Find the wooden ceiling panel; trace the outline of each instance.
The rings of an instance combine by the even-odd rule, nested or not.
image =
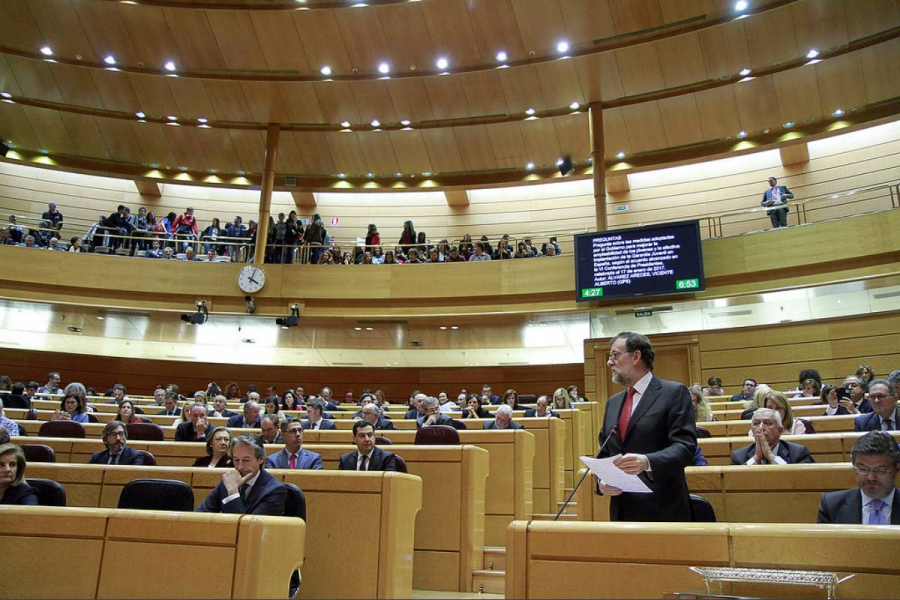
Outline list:
[[[49,63],[21,58],[13,56],[7,56],[6,58],[22,94],[30,98],[35,98],[54,102],[63,103],[64,99],[54,78],[49,69]]]
[[[588,102],[609,101],[624,96],[624,91],[615,54],[611,51],[579,57],[576,61],[581,84]]]
[[[201,117],[209,119],[214,119],[216,115],[214,106],[210,98],[203,80],[179,78],[165,78],[176,103],[178,113],[186,119],[195,119]]]
[[[900,96],[900,74],[896,71],[900,63],[900,40],[895,39],[881,44],[875,47],[867,48],[860,52],[865,80],[866,99],[871,103]]]
[[[734,75],[746,67],[753,69],[742,19],[701,30],[699,34],[701,46],[708,76],[713,80],[725,75]]]
[[[286,112],[289,122],[298,123],[321,123],[324,119],[313,84],[308,82],[278,82],[278,87]]]
[[[848,0],[845,5],[845,18],[847,23],[848,35],[850,40],[860,39],[881,31],[900,25],[900,4],[894,0],[871,0],[864,2],[860,2],[853,0]]]
[[[709,78],[705,64],[699,36],[697,33],[689,33],[656,42],[665,88],[674,88],[694,83],[705,81]]]
[[[612,17],[617,34],[639,31],[664,24],[662,9],[659,0],[609,0]]]
[[[796,39],[799,50],[803,51],[813,48],[823,50],[848,43],[849,39],[845,15],[845,0],[817,0],[812,2],[808,1],[793,3],[790,7],[794,22],[798,25],[796,29]],[[846,10],[853,11],[858,2],[853,2]]]
[[[486,2],[469,2],[466,7],[477,44],[482,53],[481,61],[488,64],[495,60],[496,54],[501,50],[506,52],[510,61],[520,60],[526,57],[527,53],[512,4],[509,0],[493,0]]]
[[[616,35],[612,14],[608,0],[559,0],[559,3],[570,43],[580,46],[587,47],[595,41],[611,37]]]
[[[286,17],[281,11],[250,11],[250,18],[259,44],[269,70],[292,71],[303,74],[308,74],[312,72],[306,53],[293,19]]]
[[[399,171],[406,174],[410,173],[433,172],[434,168],[430,162],[423,138],[419,131],[390,131],[389,135],[399,167]]]
[[[11,66],[7,60],[6,56],[0,55],[0,92],[5,92],[14,95],[21,95],[22,91],[16,79]]]
[[[776,73],[773,75],[778,103],[780,117],[782,122],[789,121],[799,122],[806,118],[819,118],[823,113],[815,68],[811,66],[806,66],[787,72]],[[770,113],[770,119],[777,113]]]
[[[221,171],[225,170],[234,171],[239,169],[240,161],[233,145],[233,141],[227,130],[211,129],[197,129],[197,137],[202,145],[204,153],[208,157],[211,168]],[[281,137],[285,137],[283,133]]]
[[[699,16],[704,16],[709,19],[714,18],[717,12],[715,4],[712,0],[660,0],[660,5],[665,23],[673,23],[678,22]],[[727,3],[730,10],[733,5],[733,1]]]
[[[192,127],[177,127],[162,125],[156,125],[164,128],[164,132],[177,162],[190,168],[206,170],[214,167],[209,162],[198,136],[199,129]]]
[[[819,92],[823,110],[826,115],[838,108],[848,111],[853,108],[864,106],[866,102],[865,79],[863,73],[862,56],[860,52],[853,52],[821,62],[812,67],[816,70]]]
[[[282,133],[279,137],[279,141],[275,165],[276,171],[280,174],[300,174],[308,172],[308,171],[293,137]]]
[[[429,160],[434,168],[434,172],[451,172],[464,171],[465,167],[456,138],[452,129],[429,129],[420,131],[428,153]]]
[[[392,80],[386,82],[388,91],[390,95],[395,109],[395,113],[399,118],[419,122],[431,120],[435,117],[422,79],[412,79]]]
[[[0,102],[0,138],[5,142],[10,142],[15,145],[27,148],[27,149],[36,150],[40,148],[40,142],[24,112],[24,107],[21,105]]]
[[[366,161],[367,171],[377,175],[392,175],[400,170],[400,165],[395,154],[389,133],[381,131],[382,132],[358,132],[356,136]]]
[[[604,147],[604,157],[608,160],[613,159],[618,152],[623,152],[629,156],[635,152],[630,141],[624,117],[623,108],[603,109]],[[588,150],[588,156],[591,150]]]
[[[32,107],[25,107],[26,118],[28,119],[37,135],[42,150],[52,153],[60,153],[73,155],[78,154],[58,111]]]
[[[101,60],[105,56],[96,53],[85,35],[77,14],[68,0],[59,1],[55,0],[33,0],[27,3],[42,33],[43,42],[50,46],[57,55],[73,58],[79,54],[83,56],[85,60]],[[27,45],[25,47],[32,51],[38,50]],[[5,15],[7,1],[4,5],[3,14]]]
[[[431,48],[435,55],[430,58],[430,62],[422,70],[435,70],[434,62],[439,55],[445,55],[450,62],[451,71],[455,65],[468,66],[478,64],[481,55],[468,16],[465,0],[444,0],[440,2],[427,2],[421,3],[421,10],[432,41]],[[449,23],[454,23],[454,27],[448,27]]]
[[[581,86],[575,61],[571,59],[565,59],[536,65],[537,74],[542,88],[543,96],[552,108],[564,107],[576,101],[580,103],[585,103],[585,94]]]
[[[234,147],[239,159],[241,170],[257,173],[261,173],[264,169],[265,165],[265,132],[238,130],[231,129],[229,132]]]
[[[392,63],[392,71],[397,72],[409,72],[411,64],[417,68],[428,69],[433,57],[426,56],[427,50],[431,45],[431,40],[424,17],[419,4],[415,3],[383,5],[379,8],[378,15],[382,29],[387,40],[388,54]]]
[[[346,120],[353,124],[362,123],[361,116],[353,96],[350,83],[341,81],[329,81],[327,82],[317,82],[313,84],[319,104],[322,109],[324,121],[328,123],[339,123]]]
[[[347,50],[352,66],[357,68],[362,73],[374,73],[379,62],[383,61],[392,62],[388,43],[379,18],[377,10],[335,10],[335,15],[342,34],[343,43]]]
[[[98,93],[105,109],[132,113],[141,110],[140,102],[131,84],[128,74],[120,72],[113,72],[93,70],[89,70],[94,86]]]
[[[518,125],[525,144],[525,152],[528,157],[537,164],[554,164],[556,160],[568,152],[563,151],[552,119],[538,119],[540,120],[524,121]]]
[[[482,71],[459,75],[471,114],[478,115],[508,114],[510,110],[506,103],[499,77],[497,71]]]
[[[209,69],[226,69],[226,64],[219,49],[217,41],[206,15],[206,11],[165,8],[163,13],[182,62],[184,68],[192,70]]]
[[[522,42],[526,52],[535,51],[538,56],[545,56],[555,54],[555,47],[558,41],[568,39],[568,33],[558,0],[544,0],[537,2],[526,0],[513,0],[512,5]]]
[[[699,111],[703,117],[700,124],[703,140],[723,139],[738,132],[741,126],[741,121],[735,98],[735,86],[725,86],[695,93],[694,97]],[[742,82],[738,87],[747,84]]]
[[[573,160],[579,163],[584,163],[591,154],[591,147],[588,117],[584,112],[579,114],[551,118],[556,132],[556,136],[559,141],[561,156],[571,156]]]
[[[249,121],[251,113],[241,86],[239,82],[215,80],[206,80],[205,87],[211,102],[214,108],[215,116],[218,120],[233,121],[239,122],[244,121]]]
[[[487,169],[497,169],[498,165],[491,146],[491,141],[485,125],[454,127],[455,136],[464,165],[465,170],[475,171]]]
[[[181,68],[184,64],[171,33],[163,10],[157,7],[132,4],[117,3],[117,7],[120,15],[130,35],[130,39],[139,59],[149,68],[158,68],[163,66],[167,61],[172,60]]]
[[[690,94],[659,100],[658,103],[668,146],[677,147],[691,144],[703,141],[700,115],[694,95]]]
[[[336,174],[339,170],[336,165],[326,138],[326,134],[318,132],[281,132],[282,136],[289,135],[294,138],[295,143],[308,172],[312,174]]]
[[[321,68],[326,65],[330,66],[335,74],[348,75],[351,71],[351,60],[343,44],[334,42],[342,39],[341,31],[333,11],[327,10],[309,10],[307,11],[297,11],[292,14],[294,22],[304,47],[307,58],[313,71],[318,73]]]
[[[88,70],[82,68],[59,64],[49,64],[50,70],[66,103],[77,106],[103,109],[103,104]]]
[[[96,122],[110,153],[118,161],[138,164],[143,163],[141,149],[133,132],[134,128],[153,125],[146,123],[139,123],[113,119],[97,118]]]
[[[666,146],[665,134],[659,109],[657,102],[649,102],[641,104],[623,107],[623,114],[632,148],[635,153],[657,150]]]
[[[37,51],[40,46],[51,41],[45,38],[26,2],[9,1],[3,3],[2,14],[0,21],[0,37],[6,45],[31,51]]]
[[[288,121],[287,111],[282,101],[277,82],[242,82],[241,86],[250,109],[252,120],[259,123],[279,123]]]
[[[129,73],[128,77],[143,110],[146,114],[169,116],[176,112],[176,104],[165,78],[139,74]],[[174,116],[183,117],[188,116],[175,114]]]
[[[94,117],[70,113],[59,113],[65,127],[78,155],[102,159],[109,159],[114,158],[109,152],[104,139],[98,127]]]
[[[526,163],[533,160],[528,154],[519,122],[514,123],[507,123],[491,124],[486,126],[496,160],[499,168],[514,168],[523,169]]]
[[[118,10],[118,3],[100,2],[75,2],[73,7],[79,18],[79,23],[94,50],[94,54],[101,57],[112,55],[119,63],[133,65],[137,64],[140,60],[127,27]]]
[[[194,165],[179,165],[176,156],[173,152],[165,133],[167,126],[148,123],[135,123],[131,129],[131,133],[139,146],[141,154],[145,159],[146,164],[168,165],[171,169],[180,166],[192,166]]]
[[[424,84],[435,119],[445,119],[462,118],[471,116],[466,99],[465,93],[459,78],[452,76],[437,76],[424,79]]]
[[[357,176],[364,175],[368,170],[366,159],[356,134],[352,133],[325,133],[327,142],[335,159],[335,163],[349,176]]]
[[[356,103],[362,123],[370,123],[374,118],[383,123],[399,122],[399,118],[395,111],[394,105],[384,80],[371,80],[350,83],[353,98]]]
[[[523,112],[529,108],[533,108],[538,111],[550,109],[551,106],[543,94],[543,90],[534,65],[503,69],[497,72],[502,87],[506,103],[511,114]]]
[[[265,70],[269,68],[264,57],[260,43],[252,23],[249,18],[249,12],[225,10],[205,10],[210,27],[217,42],[226,67],[230,69]]]
[[[614,52],[623,86],[624,96],[631,96],[665,88],[659,57],[657,44],[647,43],[619,50]]]
[[[779,123],[780,115],[779,95],[776,90],[774,81],[772,76],[766,76],[732,86],[740,118],[740,127],[728,134],[734,136],[742,129],[752,134],[766,127],[778,126],[787,120],[797,120],[799,115],[795,115]]]
[[[809,49],[800,49],[797,43],[793,18],[789,6],[764,12],[747,19],[743,19],[745,33],[752,65],[758,68],[772,65],[797,59]]]

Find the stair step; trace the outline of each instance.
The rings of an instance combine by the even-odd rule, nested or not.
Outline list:
[[[484,547],[484,569],[490,571],[505,571],[506,563],[506,552],[504,547]]]
[[[492,570],[472,570],[473,582],[473,592],[479,592],[497,594],[505,594],[505,571]]]
[[[556,513],[548,513],[542,514],[533,514],[532,519],[536,521],[553,521],[556,517]],[[577,521],[577,515],[564,513],[559,517],[559,521]]]

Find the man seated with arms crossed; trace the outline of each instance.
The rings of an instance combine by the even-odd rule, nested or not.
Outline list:
[[[260,438],[260,443],[265,444],[282,444],[285,442],[279,430],[280,418],[278,414],[264,414],[260,420],[260,427],[262,431]]]
[[[360,419],[353,424],[353,440],[359,451],[350,452],[341,456],[339,462],[339,470],[374,471],[397,471],[395,456],[391,453],[385,452],[375,446],[375,440],[374,429],[371,424]]]
[[[303,430],[300,420],[289,417],[281,423],[281,429],[284,440],[285,448],[275,454],[269,456],[266,462],[266,468],[289,469],[301,469],[322,470],[321,456],[317,453],[312,452],[302,448]]]
[[[317,398],[308,402],[306,406],[307,414],[307,421],[302,424],[303,429],[311,429],[313,430],[322,429],[326,430],[331,429],[337,429],[334,423],[323,418],[323,413],[325,404],[322,400]]]
[[[787,464],[806,463],[813,463],[814,461],[806,447],[799,444],[780,440],[783,430],[782,420],[779,412],[771,409],[757,409],[753,414],[751,421],[751,432],[755,442],[747,447],[734,451],[731,456],[733,465]]]
[[[525,418],[531,418],[535,417],[542,418],[548,418],[553,417],[560,418],[557,412],[550,410],[550,401],[548,396],[542,395],[536,399],[536,408],[525,410]]]
[[[283,516],[287,492],[282,483],[262,468],[266,460],[265,450],[252,436],[244,435],[234,438],[231,447],[231,455],[235,468],[224,473],[221,481],[195,511],[200,512]]]
[[[869,383],[869,400],[873,408],[873,412],[855,417],[854,431],[860,432],[867,431],[889,431],[900,430],[900,409],[897,405],[897,395],[894,387],[888,380],[876,379]]]
[[[484,423],[483,429],[525,429],[522,425],[512,421],[513,411],[509,405],[501,405],[494,411],[495,419],[492,421]]]
[[[175,434],[175,441],[188,441],[207,442],[207,434],[211,429],[207,416],[207,405],[202,402],[196,402],[190,406],[189,421],[178,424]]]
[[[420,428],[435,425],[440,425],[453,426],[453,419],[449,416],[440,412],[440,403],[438,399],[433,397],[427,397],[421,402],[424,410],[422,415],[417,418],[417,428]]]
[[[260,406],[255,400],[248,400],[244,405],[243,414],[232,417],[227,421],[227,427],[232,428],[260,428],[260,418],[259,420]]]
[[[896,487],[896,477],[900,464],[900,450],[897,443],[889,433],[874,431],[861,436],[851,448],[851,459],[856,474],[857,488],[824,493],[819,507],[817,523],[884,525],[900,525],[900,495]]]
[[[375,430],[394,430],[394,424],[389,420],[382,417],[380,408],[374,403],[368,403],[363,406],[361,416],[363,420],[371,424]]]
[[[125,425],[118,421],[111,421],[105,425],[102,431],[101,437],[107,450],[95,452],[89,460],[87,464],[141,465],[145,465],[145,459],[142,453],[127,447],[127,431]]]

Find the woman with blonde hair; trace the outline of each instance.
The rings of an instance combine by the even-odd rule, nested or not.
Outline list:
[[[784,433],[788,435],[800,435],[808,433],[804,420],[794,417],[791,406],[785,395],[777,391],[771,390],[764,396],[764,407],[778,412],[781,416]]]
[[[560,387],[555,390],[552,397],[552,405],[553,409],[566,409],[570,408],[570,398],[566,388]]]
[[[700,422],[717,421],[716,416],[712,412],[708,399],[702,393],[702,387],[698,384],[694,384],[689,389],[690,394],[696,421]]]
[[[7,443],[0,446],[0,504],[11,505],[38,505],[37,491],[25,482],[26,459],[23,452],[19,446]]]

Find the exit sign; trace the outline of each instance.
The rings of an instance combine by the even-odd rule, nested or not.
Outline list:
[[[647,309],[645,310],[636,310],[634,314],[635,317],[651,317],[653,313],[652,309]]]
[[[615,207],[615,211],[620,212],[628,211],[629,209],[628,205],[619,205]]]

